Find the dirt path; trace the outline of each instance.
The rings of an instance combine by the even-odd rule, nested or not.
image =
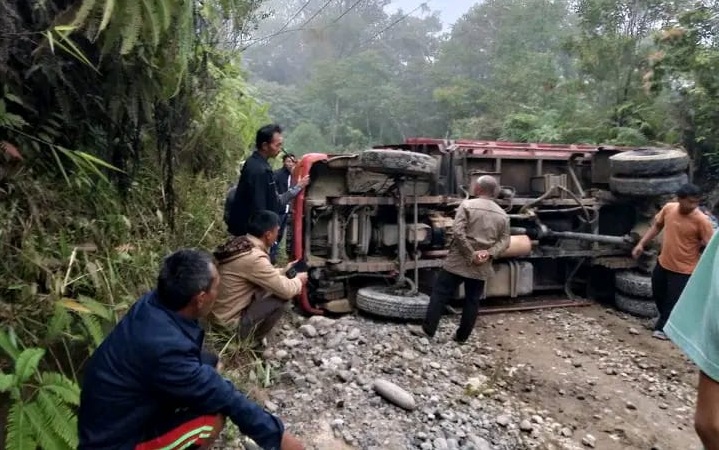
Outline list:
[[[514,376],[506,379],[509,389],[521,400],[572,426],[576,435],[592,434],[596,438],[596,447],[603,449],[666,449],[699,448],[700,444],[693,431],[692,419],[697,371],[670,342],[653,339],[642,323],[632,318],[620,317],[613,311],[597,306],[559,312],[525,313],[485,317],[479,334],[493,348],[490,352],[506,366],[519,368]]]
[[[692,426],[696,370],[670,342],[654,340],[643,322],[598,306],[482,316],[468,344],[460,346],[448,339],[456,328],[458,317],[445,317],[434,342],[412,335],[404,324],[388,323],[361,316],[349,316],[339,319],[288,317],[265,356],[273,368],[273,384],[259,396],[266,407],[277,413],[313,450],[379,449],[463,450],[580,449],[586,448],[651,450],[701,448]],[[391,404],[374,393],[373,384],[378,377],[394,382],[416,399],[416,408],[407,411]],[[467,386],[478,383],[478,390],[470,393]],[[227,443],[223,448],[241,448]]]

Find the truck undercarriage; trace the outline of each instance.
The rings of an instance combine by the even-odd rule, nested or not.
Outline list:
[[[493,263],[496,274],[486,285],[485,298],[518,298],[556,292],[573,299],[575,291],[586,298],[616,298],[617,302],[643,302],[627,308],[638,315],[653,314],[646,294],[647,272],[655,261],[651,252],[637,262],[630,257],[631,248],[661,205],[687,178],[688,157],[678,150],[472,141],[446,141],[434,139],[409,139],[402,144],[378,147],[355,154],[332,155],[306,154],[295,168],[294,178],[310,174],[311,185],[295,199],[292,229],[294,257],[303,257],[310,268],[310,283],[301,296],[300,306],[306,313],[347,312],[357,308],[373,314],[402,319],[423,318],[434,278],[448,252],[456,207],[474,191],[473,184],[481,174],[497,177],[502,190],[497,201],[510,217],[512,239],[509,249]],[[615,292],[614,284],[623,286],[631,292]]]

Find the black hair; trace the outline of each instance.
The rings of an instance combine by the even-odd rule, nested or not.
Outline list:
[[[692,198],[699,198],[702,193],[701,189],[696,185],[689,183],[683,185],[678,189],[676,193],[677,197],[681,199]]]
[[[296,158],[294,154],[290,153],[285,153],[283,157],[282,156],[282,160],[283,164],[287,159],[292,159],[296,161]]]
[[[262,127],[257,131],[255,144],[257,149],[261,151],[263,143],[271,143],[275,133],[282,133],[282,129],[279,125],[275,124],[270,124]]]
[[[158,277],[157,288],[158,297],[161,304],[173,311],[177,311],[187,306],[194,296],[210,289],[213,281],[213,275],[212,266],[214,262],[212,256],[204,251],[193,249],[180,249],[165,257]]]
[[[279,217],[275,212],[267,210],[261,210],[254,213],[250,218],[248,222],[247,229],[248,234],[253,236],[259,238],[267,232],[280,225],[280,221]]]

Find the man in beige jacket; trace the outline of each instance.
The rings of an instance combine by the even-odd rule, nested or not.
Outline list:
[[[286,273],[293,263],[282,269],[275,268],[270,261],[269,250],[277,238],[280,226],[279,216],[271,211],[258,211],[250,218],[247,228],[248,234],[230,239],[213,253],[217,260],[220,277],[219,294],[211,313],[211,321],[229,329],[236,330],[241,339],[253,338],[254,342],[260,342],[280,319],[288,302],[300,293],[307,280],[307,273],[297,273],[294,278],[287,278]]]
[[[494,202],[499,190],[499,185],[494,177],[487,175],[478,177],[476,185],[476,198],[463,201],[456,211],[453,228],[453,236],[448,255],[434,285],[426,317],[422,326],[411,326],[411,332],[433,338],[447,302],[455,293],[460,284],[464,283],[465,299],[459,327],[454,337],[455,342],[463,343],[468,339],[474,327],[478,312],[480,300],[483,294],[486,280],[494,274],[492,261],[505,251],[510,243],[510,230],[509,219],[505,211]]]

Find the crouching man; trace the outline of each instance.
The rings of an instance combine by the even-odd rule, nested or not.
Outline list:
[[[277,239],[280,227],[279,215],[271,211],[259,211],[250,218],[247,228],[248,232],[245,236],[234,237],[215,251],[215,256],[218,260],[221,279],[218,298],[212,310],[212,321],[228,329],[237,330],[240,339],[253,339],[255,344],[259,343],[271,330],[281,317],[289,300],[300,294],[303,286],[307,281],[307,273],[299,273],[293,278],[288,278],[285,274],[292,264],[283,269],[275,268],[270,261],[269,250]]]
[[[80,449],[154,450],[204,449],[210,447],[224,426],[224,418],[228,417],[263,449],[300,450],[305,448],[296,438],[284,430],[282,421],[264,410],[240,392],[216,371],[217,358],[202,352],[204,333],[197,321],[208,314],[217,297],[220,279],[210,254],[194,250],[179,250],[164,260],[158,279],[157,288],[137,301],[91,357],[83,379],[78,421]]]

